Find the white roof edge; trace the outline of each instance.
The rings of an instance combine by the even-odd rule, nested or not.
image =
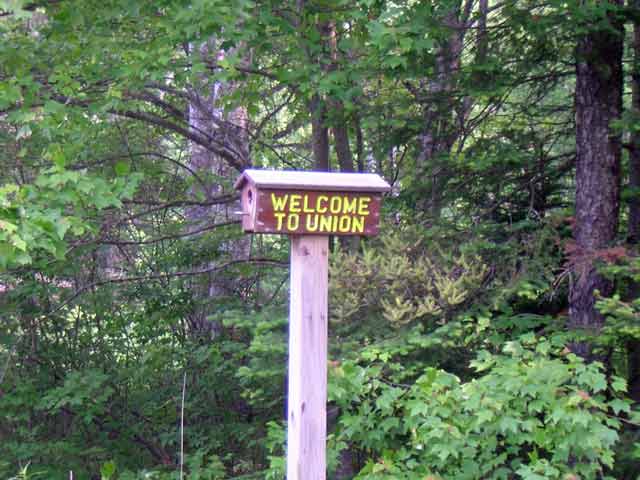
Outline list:
[[[305,190],[350,191],[388,192],[392,189],[385,180],[377,174],[369,173],[354,173],[274,170],[246,169],[235,183],[235,189],[241,189],[246,180],[259,187],[266,188],[287,188]]]

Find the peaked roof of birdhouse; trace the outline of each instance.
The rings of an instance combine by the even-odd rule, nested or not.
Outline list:
[[[388,192],[391,188],[389,184],[377,174],[367,173],[348,173],[301,171],[284,171],[268,170],[246,169],[235,183],[235,188],[239,190],[248,182],[259,188],[270,189],[281,189],[327,191],[379,192]]]

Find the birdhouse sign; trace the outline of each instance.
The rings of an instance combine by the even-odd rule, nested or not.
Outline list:
[[[236,188],[241,191],[242,227],[245,232],[256,233],[287,234],[291,238],[287,432],[287,480],[326,480],[326,419],[328,316],[328,275],[329,235],[374,235],[378,233],[382,193],[390,191],[389,185],[376,174],[246,170],[235,184]]]
[[[242,226],[245,232],[297,235],[354,235],[369,236],[378,234],[381,198],[383,192],[389,191],[390,187],[382,178],[374,174],[311,172],[253,170],[246,170],[236,183],[236,188],[241,190]]]

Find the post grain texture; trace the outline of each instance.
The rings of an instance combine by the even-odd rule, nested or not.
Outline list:
[[[289,368],[287,459],[287,480],[326,480],[326,409],[327,387],[327,349],[328,327],[327,317],[328,273],[328,236],[291,236],[290,307],[289,338]]]

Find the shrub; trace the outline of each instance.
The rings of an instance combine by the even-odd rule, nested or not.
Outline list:
[[[358,448],[368,459],[357,477],[361,480],[376,479],[504,479],[519,478],[528,480],[584,478],[602,478],[607,469],[612,467],[620,422],[615,416],[622,411],[629,412],[629,403],[611,396],[625,391],[625,382],[617,377],[608,385],[601,364],[587,364],[563,348],[561,343],[526,335],[517,341],[507,342],[501,354],[481,352],[472,364],[479,377],[465,383],[455,376],[439,369],[427,368],[411,383],[399,384],[389,377],[383,363],[346,363],[333,370],[331,397],[345,412],[340,420],[340,437]]]

